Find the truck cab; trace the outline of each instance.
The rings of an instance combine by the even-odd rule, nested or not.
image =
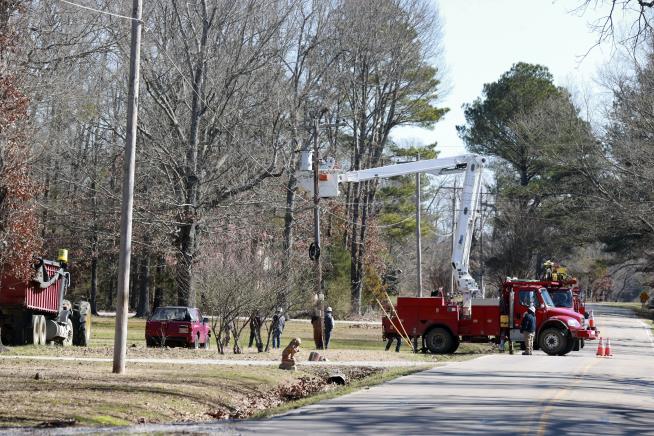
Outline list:
[[[509,333],[511,340],[522,342],[523,338],[519,330],[521,321],[529,306],[533,305],[536,309],[536,346],[551,355],[564,355],[572,351],[578,351],[585,340],[595,340],[599,331],[587,328],[584,316],[575,311],[574,307],[558,307],[551,295],[552,291],[548,288],[549,282],[537,281],[516,281],[510,280],[504,283],[503,292],[503,297],[513,301],[508,316],[512,320]],[[568,289],[562,289],[557,287],[555,291],[568,297],[572,298],[572,291]],[[557,293],[557,298],[563,300]]]

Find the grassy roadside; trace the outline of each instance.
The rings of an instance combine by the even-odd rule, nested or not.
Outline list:
[[[429,369],[434,366],[420,366],[422,367],[400,368],[390,368],[365,378],[353,382],[347,385],[298,400],[285,403],[279,406],[261,411],[252,416],[253,419],[260,419],[281,414],[294,409],[310,405],[322,401],[334,398],[354,392],[358,390],[367,388],[378,385],[393,379]]]
[[[111,373],[111,364],[85,361],[28,359],[31,355],[74,358],[97,357],[112,358],[113,348],[114,318],[97,316],[93,321],[91,347],[28,346],[12,347],[0,357],[0,430],[13,427],[94,426],[115,426],[142,423],[199,422],[216,419],[262,417],[332,398],[447,362],[468,360],[493,351],[491,345],[475,344],[462,344],[456,354],[441,356],[413,354],[405,344],[399,353],[384,350],[380,325],[337,324],[330,350],[319,351],[337,366],[331,367],[301,366],[294,372],[280,370],[275,366],[229,365],[228,360],[280,360],[281,350],[259,353],[254,349],[244,349],[244,353],[220,355],[215,346],[210,351],[181,348],[146,348],[144,338],[145,321],[137,319],[129,319],[127,358],[182,359],[180,364],[172,364],[153,361],[148,363],[128,363],[126,375],[119,376]],[[303,338],[303,347],[297,357],[300,361],[306,360],[313,346],[311,326],[308,322],[290,321],[284,333],[283,343],[294,337]],[[366,361],[390,361],[420,362],[420,366],[374,369],[366,366]],[[339,387],[325,384],[325,373],[337,370],[345,373],[352,383]],[[187,365],[184,361],[195,359],[222,360],[224,365]],[[362,361],[359,367],[337,367],[339,361]],[[27,359],[3,359],[4,355],[26,357]]]
[[[111,373],[110,364],[97,363],[22,361],[4,361],[0,368],[0,404],[0,428],[29,427],[45,428],[61,426],[118,426],[142,423],[199,422],[218,419],[264,417],[345,394],[430,367],[376,369],[370,368],[303,368],[297,371],[282,371],[273,366],[258,367],[242,366],[201,366],[190,369],[180,365],[160,365],[144,364],[132,365],[126,375],[120,376]],[[334,371],[345,374],[352,382],[345,386],[327,385],[325,375]]]
[[[455,355],[434,356],[430,354],[412,353],[407,345],[403,344],[401,352],[385,352],[380,325],[358,324],[344,324],[336,323],[329,350],[319,351],[330,360],[335,362],[348,360],[357,361],[375,361],[404,360],[428,364],[469,359],[478,355],[492,352],[493,348],[485,344],[462,344]],[[229,350],[225,355],[219,354],[213,342],[211,350],[197,350],[182,348],[147,348],[144,337],[145,323],[143,319],[130,318],[128,325],[128,339],[127,358],[205,359],[235,360],[280,360],[282,350],[272,350],[259,354],[256,349],[247,349],[248,327],[243,331],[241,342],[243,353],[236,355]],[[112,358],[115,319],[111,317],[93,317],[91,347],[58,347],[54,346],[42,347],[28,346],[12,347],[6,355],[37,356],[91,357]],[[286,345],[291,338],[298,337],[302,339],[302,352],[299,357],[301,361],[306,358],[313,347],[311,326],[308,322],[298,321],[289,321],[282,337],[282,343]]]

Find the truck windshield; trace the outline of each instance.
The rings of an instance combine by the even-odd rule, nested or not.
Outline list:
[[[555,307],[555,305],[549,293],[546,289],[541,289],[541,295],[545,304],[548,306],[553,307]]]
[[[558,290],[550,292],[551,299],[553,300],[555,306],[558,307],[573,308],[573,296],[571,290]]]

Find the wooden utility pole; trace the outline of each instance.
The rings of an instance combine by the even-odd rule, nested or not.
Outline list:
[[[451,233],[452,237],[451,246],[451,252],[450,259],[453,255],[455,241],[456,221],[456,198],[457,184],[456,179],[454,181],[452,201],[452,214]],[[452,268],[451,273],[451,283],[450,290],[452,297],[455,291],[454,287],[455,281],[454,274],[454,268]]]
[[[124,168],[122,194],[119,269],[114,348],[113,365],[113,373],[122,374],[125,370],[129,291],[131,251],[132,225],[133,195],[135,172],[135,157],[138,110],[140,51],[142,24],[142,0],[133,0],[132,17],[128,102],[127,115],[127,130],[124,160]]]
[[[320,225],[320,210],[319,205],[320,201],[319,184],[319,172],[320,168],[319,151],[319,126],[320,116],[315,116],[314,121],[313,165],[314,177],[314,194],[313,198],[314,206],[314,240],[315,248],[314,267],[315,277],[314,290],[316,301],[316,305],[315,309],[318,313],[319,319],[319,325],[314,324],[314,341],[317,349],[324,349],[324,296],[322,290],[321,242]]]
[[[419,171],[416,175],[416,223],[417,269],[417,289],[418,297],[423,297],[422,269],[421,242],[421,192],[420,178],[421,174]],[[416,160],[420,160],[420,155],[418,155]]]

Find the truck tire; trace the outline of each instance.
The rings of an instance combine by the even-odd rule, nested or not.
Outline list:
[[[460,344],[460,341],[458,337],[454,337],[453,345],[452,346],[449,352],[450,354],[454,354],[458,348]]]
[[[561,355],[567,349],[569,341],[565,332],[558,328],[548,328],[541,332],[539,340],[540,348],[549,355]]]
[[[581,347],[582,347],[581,344],[582,340],[578,339],[574,339],[573,344],[572,350],[570,351],[580,351]]]
[[[31,344],[37,346],[40,344],[41,328],[41,324],[40,315],[32,315],[31,320]]]
[[[428,331],[425,337],[425,342],[426,346],[432,354],[447,354],[453,352],[455,343],[453,335],[445,328],[437,327]]]
[[[47,341],[47,323],[46,319],[44,315],[40,315],[39,334],[39,345],[46,345]]]
[[[85,302],[79,302],[73,310],[72,320],[73,322],[73,344],[77,346],[87,346],[90,344],[91,332],[91,312],[89,303]]]
[[[65,346],[73,346],[74,328],[73,323],[71,319],[69,317],[66,321],[66,325],[67,329],[66,337],[62,340],[62,345]]]

